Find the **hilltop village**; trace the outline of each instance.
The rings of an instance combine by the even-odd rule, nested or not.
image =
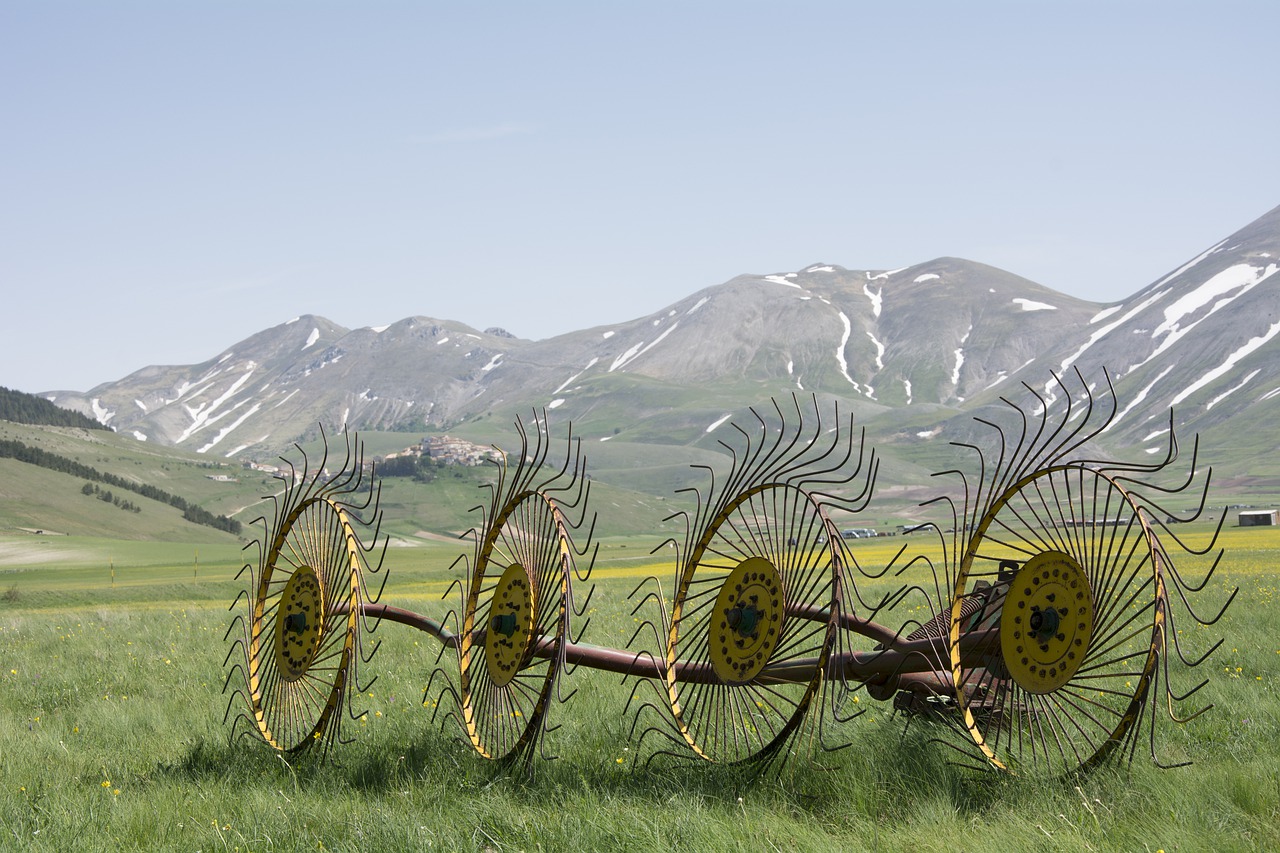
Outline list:
[[[477,466],[488,460],[501,461],[501,452],[492,447],[480,445],[447,435],[424,437],[421,441],[402,450],[393,452],[365,461],[365,469],[375,468],[381,474],[391,474],[406,462],[413,463],[428,461],[439,466]],[[283,470],[281,466],[249,460],[243,464],[244,469],[271,474],[280,474]]]

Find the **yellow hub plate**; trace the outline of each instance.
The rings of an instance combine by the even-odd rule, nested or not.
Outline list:
[[[759,674],[776,649],[780,639],[784,614],[784,596],[782,579],[772,563],[763,557],[752,557],[740,563],[728,576],[718,594],[711,619],[709,656],[715,673],[722,682],[729,684],[745,684]]]
[[[294,571],[287,583],[279,603],[275,625],[276,638],[275,649],[277,666],[283,681],[290,683],[300,680],[310,666],[319,648],[324,620],[324,604],[323,585],[318,575],[311,567],[303,565]]]
[[[1003,606],[1000,630],[1001,648],[1005,665],[1010,675],[1019,686],[1033,694],[1047,694],[1065,685],[1078,670],[1090,646],[1095,618],[1091,589],[1085,572],[1071,556],[1057,551],[1046,551],[1027,561],[1015,575]]]
[[[509,566],[500,578],[493,595],[485,637],[485,660],[488,673],[494,684],[499,687],[507,685],[517,673],[525,659],[532,639],[535,608],[534,590],[528,571],[517,563]]]

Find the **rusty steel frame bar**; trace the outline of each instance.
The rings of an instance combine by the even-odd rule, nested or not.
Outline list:
[[[879,642],[884,647],[870,652],[849,651],[832,654],[826,665],[828,676],[875,684],[879,693],[917,686],[933,690],[948,676],[946,638],[907,639],[877,623],[848,615],[841,617],[841,627]],[[623,675],[656,679],[666,678],[666,662],[648,654],[570,642],[563,643],[565,662]],[[427,633],[446,645],[460,643],[460,635],[436,620],[389,604],[361,604],[361,613],[366,619],[381,620],[408,626]],[[998,647],[998,627],[961,634],[960,653],[969,666],[982,666],[990,659],[990,649]],[[760,683],[805,683],[812,679],[818,659],[801,659],[782,665],[766,666],[757,678]],[[720,680],[709,663],[675,662],[675,679],[690,683],[716,683]],[[530,649],[534,657],[546,657],[557,653],[556,642],[540,638]],[[826,616],[818,608],[795,608],[795,616],[825,620]],[[484,628],[473,631],[473,643],[483,639]],[[345,613],[345,603],[335,608],[335,615]]]

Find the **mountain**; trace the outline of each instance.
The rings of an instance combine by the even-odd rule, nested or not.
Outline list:
[[[267,456],[323,428],[449,430],[480,436],[510,435],[511,418],[545,406],[588,438],[637,445],[713,444],[714,427],[751,405],[794,390],[836,400],[889,442],[933,435],[1023,382],[1053,394],[1049,373],[1079,369],[1093,383],[1109,369],[1124,408],[1113,430],[1115,441],[1144,446],[1159,440],[1172,405],[1181,427],[1227,435],[1243,455],[1250,447],[1246,433],[1265,443],[1280,399],[1280,277],[1280,212],[1279,207],[1125,300],[1106,305],[1075,299],[999,269],[950,257],[896,270],[859,270],[819,263],[791,272],[739,276],[632,321],[533,341],[436,318],[410,317],[384,328],[347,329],[321,317],[305,316],[258,333],[199,365],[151,367],[85,392],[52,392],[44,396],[143,440],[230,458]]]

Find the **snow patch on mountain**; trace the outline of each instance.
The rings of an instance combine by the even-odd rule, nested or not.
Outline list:
[[[886,280],[890,277],[905,270],[907,268],[900,268],[883,272],[882,272],[872,277],[868,271],[867,275],[868,281],[882,280]]]
[[[174,443],[180,444],[192,435],[210,424],[215,412],[245,384],[253,374],[255,366],[252,361],[247,372],[238,379],[221,395],[213,401],[195,408],[184,405],[183,407],[192,419],[192,423],[187,427]]]
[[[1261,370],[1256,369],[1251,372],[1239,383],[1213,399],[1206,406],[1206,410],[1211,410],[1216,404],[1220,402],[1228,396],[1241,389],[1255,378]]]
[[[863,292],[871,302],[872,306],[873,318],[879,318],[881,313],[883,288],[873,293],[868,285],[864,283]]]
[[[220,430],[211,441],[195,452],[204,453],[211,449],[219,443],[246,420],[257,412],[260,408],[260,404],[255,403],[250,409],[229,425]]]
[[[834,268],[828,265],[819,265],[808,268],[805,272],[809,273],[820,272],[834,272]]]
[[[1028,312],[1046,310],[1057,310],[1056,306],[1023,298],[1015,298],[1011,301],[1015,304],[1019,305],[1024,312]]]
[[[576,380],[584,373],[600,361],[598,357],[593,357],[582,370],[574,374],[552,392],[553,395],[559,393]]]
[[[1183,296],[1164,310],[1165,320],[1152,333],[1153,337],[1166,335],[1148,357],[1130,369],[1136,369],[1158,357],[1202,322],[1278,271],[1276,265],[1269,265],[1265,270],[1245,264],[1234,266],[1216,275],[1194,291]],[[1217,297],[1221,297],[1205,314],[1183,326],[1180,321],[1203,307]],[[1239,291],[1229,296],[1224,295],[1233,290]]]
[[[725,414],[711,424],[705,429],[705,433],[710,433],[730,419],[731,414]]]
[[[549,409],[555,409],[564,404],[566,398],[556,398],[549,403],[547,407]]]
[[[1091,325],[1105,319],[1118,311],[1122,309],[1123,305],[1118,304],[1113,306],[1103,309],[1094,315],[1088,322]]]
[[[937,274],[928,273],[930,274],[923,274],[913,279],[913,283],[917,284],[935,280],[940,280],[941,276]]]
[[[1156,384],[1162,380],[1166,375],[1172,371],[1174,365],[1170,365],[1149,383],[1132,399],[1126,407],[1115,416],[1103,431],[1109,430],[1121,422],[1129,412],[1139,405],[1149,394]]]
[[[703,297],[689,309],[685,312],[687,316],[692,314],[709,302],[709,297]]]
[[[869,330],[867,334],[876,349],[875,363],[877,370],[883,370],[884,366],[883,357],[886,349],[884,344],[879,341]]]
[[[608,372],[612,372],[623,367],[646,353],[662,341],[680,325],[678,321],[663,331],[657,338],[647,345],[642,341],[629,349],[622,355],[615,359]]]
[[[1111,323],[1096,330],[1081,347],[1061,362],[1059,370],[1063,373],[1090,348],[1098,341],[1117,328],[1121,326],[1163,297],[1169,291],[1158,291],[1143,300],[1124,313],[1120,318]]]
[[[851,335],[851,323],[848,317],[842,312],[838,312],[838,314],[843,326],[843,330],[841,339],[835,353],[839,368],[841,373],[848,382],[857,388],[858,384],[849,374],[847,361],[845,355],[845,348]]]
[[[314,328],[308,337],[306,342],[302,348],[302,350],[306,350],[317,342],[320,336],[320,332],[318,328]]]
[[[278,408],[281,406],[297,394],[298,394],[300,389],[295,389],[288,393],[282,400],[275,404],[274,408]]]
[[[1178,395],[1174,398],[1170,405],[1175,406],[1200,389],[1219,378],[1230,370],[1241,360],[1268,342],[1280,332],[1280,322],[1276,322],[1262,335],[1252,338],[1243,345],[1229,355],[1224,363],[1206,373],[1198,380],[1192,383]]]
[[[1008,377],[1007,371],[1001,370],[998,373],[995,379],[987,386],[983,390],[985,391],[990,390],[1005,381]]]
[[[764,280],[803,290],[802,286],[795,282],[793,282],[782,276],[778,275],[763,276]]]
[[[1224,296],[1234,290],[1239,290],[1231,298],[1242,295],[1280,270],[1280,266],[1271,264],[1264,268],[1246,264],[1237,264],[1220,272],[1189,293],[1176,300],[1164,310],[1165,321],[1154,330],[1156,335],[1166,331],[1176,331],[1181,320],[1188,315],[1202,308],[1218,297]]]
[[[912,405],[912,382],[908,379],[902,379],[906,396],[906,405]]]
[[[100,399],[95,397],[91,401],[91,407],[95,419],[106,426],[116,413],[102,405]]]
[[[501,365],[501,360],[505,354],[499,353],[491,358],[489,362],[485,366],[481,368],[481,371],[486,373]]]
[[[1154,284],[1148,289],[1156,290],[1168,282],[1186,272],[1223,247],[1229,237],[1215,245]]]
[[[965,359],[964,350],[963,346],[974,328],[971,323],[960,340],[961,346],[955,350],[955,363],[952,371],[951,380],[953,385],[958,386],[960,381],[960,371]]]
[[[137,441],[143,442],[147,441],[148,437],[142,432],[137,430],[133,430],[132,434]]]

